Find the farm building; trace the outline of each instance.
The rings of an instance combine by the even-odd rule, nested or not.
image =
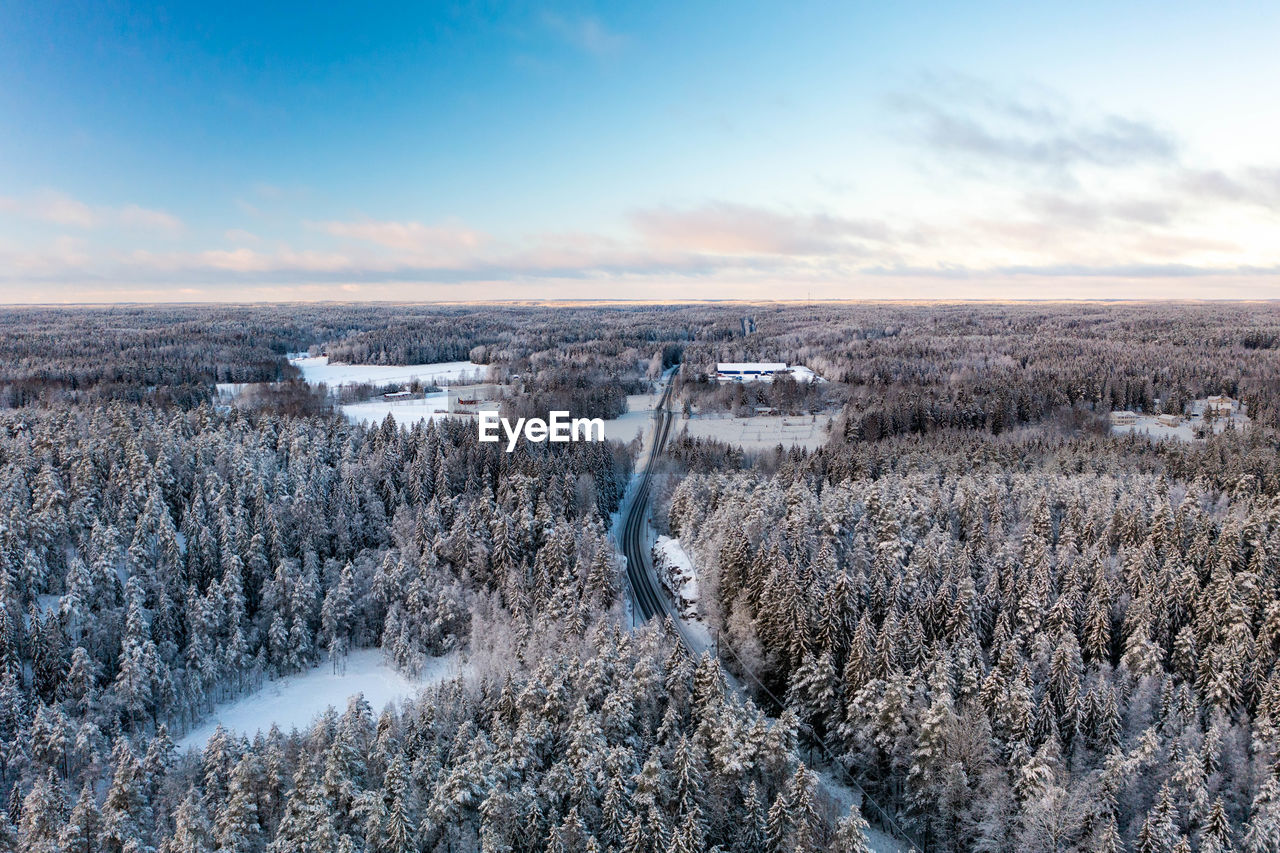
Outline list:
[[[762,380],[771,381],[775,373],[786,370],[787,363],[772,363],[756,362],[754,363],[718,363],[716,376],[719,381],[758,381]]]
[[[798,381],[812,381],[819,378],[811,369],[801,366],[790,366],[785,363],[751,362],[747,363],[718,363],[715,377],[718,382],[752,382],[756,381],[771,382],[776,376],[787,375]]]
[[[1180,416],[1173,414],[1162,414],[1157,417],[1157,423],[1163,426],[1174,427],[1178,426],[1182,420]]]
[[[1207,408],[1211,409],[1220,414],[1228,414],[1236,410],[1238,404],[1236,400],[1226,395],[1212,395],[1207,398]]]
[[[482,408],[489,409],[494,409],[497,405],[483,405],[496,403],[500,398],[500,386],[492,384],[472,384],[474,385],[451,386],[447,388],[447,412],[452,413],[475,413]]]

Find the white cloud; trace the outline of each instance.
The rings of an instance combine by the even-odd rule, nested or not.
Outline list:
[[[871,220],[857,220],[825,213],[794,214],[760,207],[724,202],[711,202],[698,207],[679,209],[667,207],[636,210],[630,217],[631,222],[648,244],[656,248],[733,255],[810,255],[848,251],[855,248],[855,241],[886,242],[894,239],[884,223]]]
[[[888,103],[906,122],[908,139],[925,147],[952,165],[1031,169],[1064,176],[1079,167],[1122,168],[1176,161],[1179,151],[1178,141],[1164,129],[1147,120],[1121,115],[1077,110],[1058,95],[1039,88],[1031,92],[1015,91],[974,79],[954,76],[928,78],[913,90],[892,95]]]
[[[175,234],[183,230],[182,221],[170,213],[133,204],[116,207],[91,205],[58,191],[46,189],[22,197],[0,196],[0,212],[24,219],[62,226],[91,229],[98,228],[117,228]]]
[[[458,224],[428,225],[411,221],[406,222],[363,220],[354,222],[334,221],[308,223],[310,227],[337,237],[359,240],[388,248],[414,252],[450,250],[475,250],[486,241],[486,235]]]

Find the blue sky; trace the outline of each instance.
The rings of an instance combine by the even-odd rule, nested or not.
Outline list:
[[[269,4],[10,3],[0,5],[0,302],[303,299],[1280,297],[1280,124],[1271,93],[1280,77],[1280,7],[1275,4],[1015,3]]]

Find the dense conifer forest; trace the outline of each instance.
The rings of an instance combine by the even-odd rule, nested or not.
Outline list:
[[[690,305],[302,305],[4,309],[0,314],[0,848],[55,853],[293,853],[829,851],[1132,851],[1280,851],[1280,307],[1269,304],[722,304]],[[714,643],[689,650],[667,624],[636,624],[613,531],[643,451],[639,442],[485,445],[468,418],[352,424],[325,389],[307,388],[288,355],[307,352],[350,363],[388,365],[472,360],[513,391],[503,407],[522,416],[559,408],[614,418],[672,367],[674,435],[656,466],[654,527],[680,540],[698,575],[697,612]],[[176,746],[220,706],[321,666],[336,669],[356,649],[378,649],[387,665],[412,678],[446,654],[469,665],[392,708],[355,698],[298,730],[218,731],[198,749]],[[756,406],[835,418],[824,446],[756,451],[680,434],[681,411],[748,413]],[[1179,414],[1218,393],[1238,400],[1249,424],[1193,441],[1111,434],[1110,411]],[[750,360],[806,365],[823,381],[717,384],[716,362]],[[224,405],[216,383],[265,383],[250,404]]]

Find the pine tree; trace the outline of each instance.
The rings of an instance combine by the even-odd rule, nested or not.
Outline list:
[[[756,783],[752,781],[748,787],[742,809],[743,819],[736,828],[734,846],[735,853],[747,853],[766,849],[768,842],[768,814],[760,797]]]
[[[18,833],[22,849],[36,853],[56,853],[59,835],[67,815],[65,797],[63,790],[53,771],[49,770],[46,776],[38,779],[22,802]]]
[[[1280,849],[1280,779],[1273,775],[1268,777],[1253,800],[1250,817],[1245,830],[1243,841],[1245,853],[1261,853]]]
[[[1214,802],[1209,812],[1208,818],[1201,829],[1200,838],[1200,850],[1204,853],[1229,853],[1232,849],[1232,832],[1222,799],[1220,796]]]
[[[857,806],[852,806],[848,814],[838,822],[834,841],[832,847],[832,853],[873,853],[867,837],[868,824],[861,814]]]
[[[167,841],[163,853],[214,853],[214,833],[203,804],[195,789],[191,788],[174,813],[174,828],[172,837]],[[229,849],[246,849],[242,846],[233,847]]]
[[[386,853],[408,853],[412,849],[416,828],[408,783],[403,763],[398,754],[389,767],[383,783],[383,800],[385,804],[385,814],[382,836],[384,840],[382,850]]]
[[[106,853],[126,853],[145,840],[143,829],[151,824],[151,805],[147,802],[145,787],[140,766],[127,741],[123,738],[118,738],[111,755],[114,773],[102,807],[102,828],[99,837],[100,849]]]
[[[220,850],[229,853],[254,853],[261,849],[263,833],[258,813],[259,783],[260,769],[257,756],[247,752],[236,764],[229,779],[225,798],[215,813],[214,835]]]
[[[58,847],[59,853],[93,853],[97,848],[97,840],[101,830],[101,814],[97,804],[92,784],[86,781],[68,818],[59,835]]]

